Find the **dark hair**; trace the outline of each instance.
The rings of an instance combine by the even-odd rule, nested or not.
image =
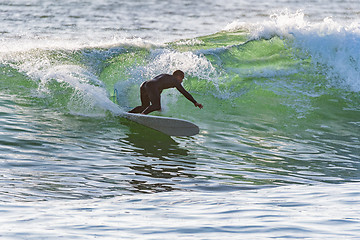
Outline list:
[[[182,76],[180,77],[184,78],[184,72],[180,70],[176,70],[173,74],[175,76]]]

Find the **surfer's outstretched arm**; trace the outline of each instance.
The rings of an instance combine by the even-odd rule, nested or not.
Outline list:
[[[190,101],[196,106],[194,107],[199,107],[201,110],[203,107],[203,105],[197,102],[190,93],[185,90],[181,84],[177,86],[176,85],[177,90],[181,93]]]

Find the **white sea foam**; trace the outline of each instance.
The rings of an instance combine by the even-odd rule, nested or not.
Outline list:
[[[135,37],[114,36],[109,38],[74,38],[76,39],[71,38],[67,39],[56,37],[37,38],[27,37],[22,38],[18,39],[0,39],[0,60],[10,56],[14,56],[10,54],[22,53],[37,50],[63,50],[74,51],[82,49],[103,48],[109,48],[119,46],[130,46],[146,48],[150,47],[157,44],[157,43],[145,40],[141,38]]]
[[[51,51],[44,51],[38,49],[26,52],[13,52],[5,56],[4,62],[26,75],[31,79],[38,84],[38,89],[35,95],[42,98],[50,97],[54,98],[49,87],[53,81],[57,82],[63,89],[72,88],[74,92],[72,96],[67,103],[62,103],[67,105],[69,111],[74,114],[87,115],[94,115],[103,114],[107,110],[119,115],[123,111],[115,104],[109,100],[109,94],[106,90],[104,85],[92,71],[85,66],[73,63],[74,59],[71,59],[71,52]]]
[[[289,44],[296,49],[300,49],[305,55],[310,56],[315,65],[321,65],[323,73],[327,76],[334,86],[340,86],[351,91],[360,92],[360,22],[356,21],[345,24],[337,22],[331,18],[326,18],[319,22],[313,22],[307,21],[305,14],[301,11],[291,12],[287,10],[271,14],[270,19],[261,22],[253,23],[245,23],[237,20],[231,23],[223,29],[227,31],[235,31],[240,29],[249,31],[250,39],[268,39],[277,36],[288,41]]]

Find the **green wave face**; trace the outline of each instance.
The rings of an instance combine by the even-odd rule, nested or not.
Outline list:
[[[325,57],[339,54],[347,55],[332,48],[315,52],[309,47],[303,36],[289,35],[285,36],[275,35],[263,37],[251,38],[250,33],[244,29],[232,32],[220,32],[213,35],[173,42],[163,45],[139,44],[123,44],[107,47],[94,47],[71,49],[32,49],[28,51],[11,53],[2,56],[2,89],[63,112],[78,113],[88,115],[104,114],[109,111],[118,113],[139,104],[139,85],[144,81],[162,73],[170,73],[179,68],[187,74],[183,86],[205,107],[200,111],[173,89],[167,90],[162,94],[163,115],[186,118],[211,126],[222,128],[229,126],[241,132],[244,126],[249,129],[260,128],[286,131],[303,130],[315,124],[332,128],[350,121],[359,115],[359,99],[356,82],[352,84],[346,76],[341,76]],[[352,58],[349,70],[356,70],[357,59]],[[342,117],[334,119],[334,115]]]
[[[352,91],[341,76],[329,75],[331,67],[318,61],[319,56],[312,56],[310,52],[297,46],[296,39],[274,36],[269,39],[262,38],[250,41],[247,33],[243,31],[236,32],[221,32],[213,35],[170,43],[164,47],[130,48],[124,53],[109,60],[109,64],[100,75],[100,79],[109,86],[109,92],[114,82],[120,105],[130,107],[139,104],[139,85],[144,81],[162,73],[170,73],[178,68],[186,72],[185,88],[189,90],[199,102],[203,103],[205,107],[203,111],[193,108],[192,104],[173,90],[164,91],[162,101],[167,115],[197,119],[202,122],[206,122],[211,125],[226,125],[230,122],[241,122],[235,128],[239,129],[243,125],[255,123],[277,129],[306,129],[315,123],[325,126],[338,125],[337,121],[349,121],[359,114],[359,98],[356,91]],[[334,122],[333,115],[340,113],[343,117]]]

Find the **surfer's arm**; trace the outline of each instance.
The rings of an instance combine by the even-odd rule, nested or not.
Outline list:
[[[196,106],[194,107],[199,107],[201,110],[203,107],[203,105],[198,103],[192,96],[192,95],[185,90],[181,84],[180,83],[177,87],[176,85],[177,90],[181,93],[190,101]]]

